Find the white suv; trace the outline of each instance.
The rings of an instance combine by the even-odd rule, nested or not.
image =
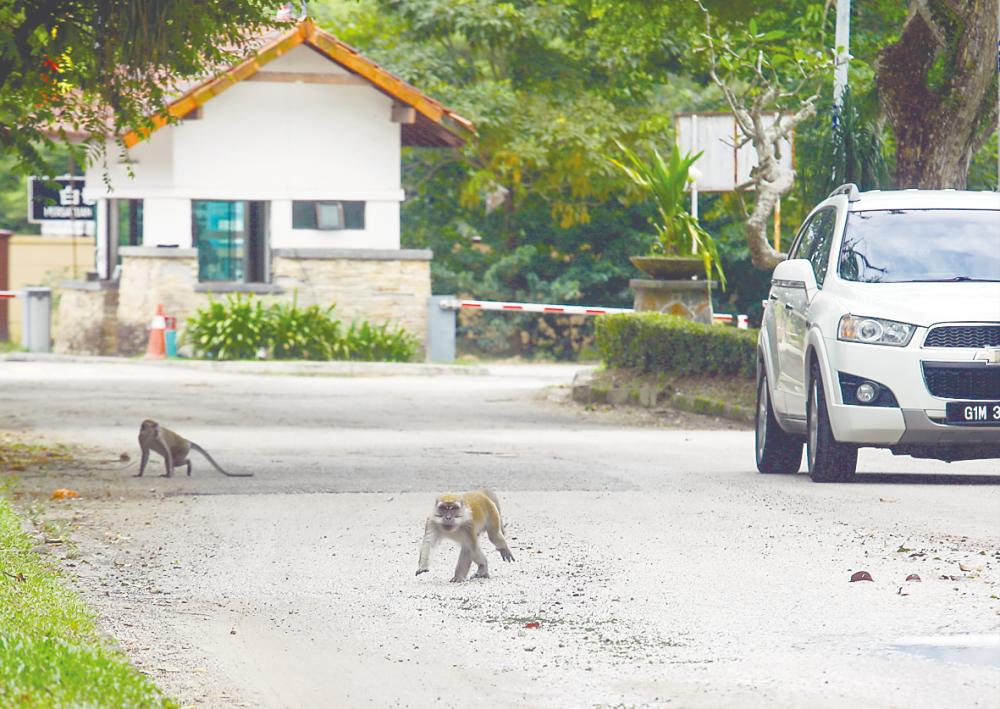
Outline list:
[[[786,259],[775,268],[758,344],[756,439],[756,467],[765,474],[798,472],[805,442],[809,472],[815,481],[849,481],[855,473],[859,446],[888,448],[895,454],[952,461],[1000,457],[1000,194],[952,191],[875,191],[860,193],[855,185],[843,185],[817,206],[803,223]]]

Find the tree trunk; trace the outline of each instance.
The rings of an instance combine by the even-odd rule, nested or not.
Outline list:
[[[965,188],[971,159],[995,127],[997,117],[995,55],[998,40],[997,0],[911,0],[911,14],[898,41],[882,50],[876,63],[876,80],[881,104],[895,132],[897,148],[894,180],[896,188]]]

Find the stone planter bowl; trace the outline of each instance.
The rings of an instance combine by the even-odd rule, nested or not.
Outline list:
[[[702,277],[705,271],[703,259],[699,257],[655,256],[634,256],[629,258],[633,265],[651,278],[661,280],[688,280]]]

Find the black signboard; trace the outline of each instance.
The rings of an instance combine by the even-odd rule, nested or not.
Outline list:
[[[65,175],[60,177],[47,179],[33,177],[29,178],[29,207],[28,222],[37,223],[54,221],[91,220],[95,218],[95,202],[83,199],[84,178]]]

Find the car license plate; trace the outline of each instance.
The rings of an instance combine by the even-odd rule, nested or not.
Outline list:
[[[946,422],[950,424],[993,425],[1000,425],[1000,401],[967,401],[963,402],[947,402],[946,407]]]

